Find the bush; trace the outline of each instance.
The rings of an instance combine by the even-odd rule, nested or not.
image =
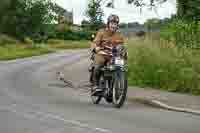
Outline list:
[[[92,34],[94,34],[94,32],[87,32],[83,31],[79,32],[67,31],[69,32],[63,32],[65,33],[59,32],[56,33],[56,37],[54,37],[58,39],[71,40],[90,40]]]
[[[31,45],[35,42],[31,39],[32,38],[27,37],[25,38],[24,39],[24,43]]]
[[[140,32],[136,32],[136,36],[139,37],[144,37],[146,33],[145,31],[138,31]]]
[[[200,94],[200,54],[198,50],[184,49],[179,49],[175,47],[171,48],[165,47],[161,47],[162,45],[158,41],[153,43],[149,40],[142,41],[133,41],[129,42],[129,62],[128,66],[129,70],[129,81],[130,85],[134,85],[142,87],[149,87],[167,90],[169,91],[196,94]],[[171,45],[166,42],[165,41],[166,45]]]
[[[62,40],[54,39],[50,39],[46,41],[48,42],[46,43],[51,44],[60,44],[65,42]]]
[[[0,35],[0,45],[3,46],[1,45],[11,44],[15,44],[19,42],[19,41],[13,38],[6,35]]]

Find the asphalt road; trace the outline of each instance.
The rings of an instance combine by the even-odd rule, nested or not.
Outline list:
[[[103,102],[99,105],[93,105],[83,84],[86,82],[88,77],[87,72],[87,61],[88,56],[86,50],[80,50],[76,51],[68,51],[56,53],[39,57],[35,57],[4,62],[0,62],[0,133],[108,133],[106,132],[113,133],[200,133],[200,116],[157,109],[134,103],[127,103],[122,109],[115,109],[110,105]],[[59,70],[64,71],[66,76],[69,80],[69,84],[66,84],[56,79],[56,71]]]

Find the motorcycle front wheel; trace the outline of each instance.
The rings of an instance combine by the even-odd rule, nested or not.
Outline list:
[[[114,78],[113,85],[113,103],[114,107],[119,108],[121,108],[125,102],[127,94],[127,79],[124,72],[120,72],[116,73]]]

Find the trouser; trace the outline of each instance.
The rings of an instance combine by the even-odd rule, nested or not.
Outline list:
[[[105,63],[108,59],[108,57],[104,55],[96,54],[95,57],[94,61],[95,61],[94,76],[94,84],[95,86],[99,86],[100,74],[100,70],[104,65]]]

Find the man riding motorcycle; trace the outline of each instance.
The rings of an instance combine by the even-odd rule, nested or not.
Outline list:
[[[118,33],[119,23],[119,17],[116,15],[110,15],[107,20],[107,25],[105,29],[102,29],[98,31],[96,36],[91,46],[92,49],[95,54],[94,57],[94,61],[95,65],[94,70],[94,85],[93,83],[94,90],[98,91],[102,91],[101,88],[98,87],[99,85],[100,72],[101,66],[102,68],[107,60],[108,62],[111,52],[110,50],[105,48],[106,46],[110,47],[119,45],[120,44],[124,44],[124,40],[125,40],[123,36],[119,31]]]

